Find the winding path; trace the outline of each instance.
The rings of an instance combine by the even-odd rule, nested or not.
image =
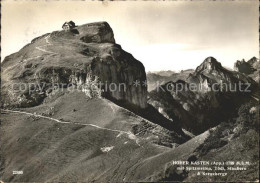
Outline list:
[[[44,38],[46,42],[46,44],[41,46],[35,47],[37,49],[46,53],[55,54],[59,54],[51,51],[48,51],[45,49],[41,47],[50,46],[54,44],[50,43],[49,39],[51,34],[50,34],[48,35]]]
[[[123,133],[128,135],[132,135],[132,133],[130,132],[123,131],[119,130],[106,128],[102,127],[92,124],[86,124],[75,122],[71,122],[63,121],[53,118],[46,116],[41,115],[33,113],[26,112],[22,111],[17,111],[5,109],[1,109],[1,111],[5,112],[14,113],[24,114],[37,117],[42,118],[43,118],[54,121],[58,123],[69,124],[74,124],[86,126],[91,126],[96,128],[110,131],[117,132],[122,134]]]
[[[129,136],[127,137],[133,140],[137,139],[136,138],[136,137],[133,133],[120,130],[112,129],[107,128],[98,126],[99,125],[91,124],[86,124],[75,122],[71,122],[63,121],[53,118],[46,116],[41,115],[33,113],[26,112],[22,111],[18,111],[5,109],[1,109],[1,111],[9,113],[14,113],[23,114],[31,116],[40,117],[38,118],[43,118],[54,121],[57,123],[68,124],[74,124],[78,125],[89,126],[100,129],[110,131],[119,133],[121,136],[121,134],[125,134]],[[137,144],[139,145],[138,142]]]
[[[36,46],[35,48],[40,51],[53,55],[59,54],[58,53],[50,51],[47,50],[42,47],[44,47],[53,45],[49,40],[51,33],[44,38],[46,42],[46,44],[41,46]],[[22,60],[24,61],[28,61],[34,59],[36,59],[42,56],[35,56],[37,57],[32,57]]]

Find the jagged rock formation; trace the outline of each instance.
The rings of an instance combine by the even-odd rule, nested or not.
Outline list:
[[[253,73],[256,69],[255,69],[252,67],[254,63],[258,62],[257,61],[256,57],[254,57],[247,62],[243,59],[241,61],[237,60],[237,61],[234,65],[234,70],[235,70],[242,73],[249,74]]]
[[[186,81],[180,80],[173,82],[172,81],[168,82],[149,93],[149,98],[148,102],[166,117],[174,121],[178,120],[182,122],[182,127],[196,134],[200,133],[211,127],[216,126],[219,122],[232,116],[236,112],[235,108],[245,101],[247,101],[255,97],[258,97],[258,86],[251,78],[237,72],[230,71],[226,69],[213,57],[207,57],[200,66],[198,66],[194,72],[189,74]],[[250,83],[251,85],[248,89],[252,92],[242,92],[239,89],[239,83],[241,83],[241,89],[245,89],[246,85],[242,85],[242,83]]]
[[[31,43],[27,45],[18,52],[6,57],[2,65],[2,78],[3,82],[2,86],[4,102],[4,106],[11,106],[26,107],[36,105],[42,102],[53,88],[52,84],[62,84],[67,88],[70,86],[68,84],[78,87],[84,84],[88,75],[92,77],[97,76],[99,81],[103,83],[102,88],[104,91],[103,96],[114,99],[126,101],[144,109],[147,105],[147,87],[141,84],[146,80],[146,76],[144,66],[130,54],[122,50],[121,46],[115,43],[113,31],[107,22],[98,22],[75,27],[69,31],[56,31],[34,39]],[[13,83],[24,83],[25,90],[20,90],[12,91]],[[141,83],[137,86],[133,85],[135,80]],[[40,90],[43,92],[38,92]]]
[[[259,61],[256,57],[252,57],[252,58],[247,61],[246,62],[243,58],[241,61],[237,60],[237,61],[234,65],[234,70],[235,70],[242,73],[247,75],[249,76],[257,82],[259,82],[259,74],[260,66]]]

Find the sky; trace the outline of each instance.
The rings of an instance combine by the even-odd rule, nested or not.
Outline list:
[[[72,20],[78,25],[99,21],[107,21],[113,29],[116,42],[121,45],[124,50],[130,53],[137,59],[143,63],[147,71],[171,70],[178,71],[185,69],[196,68],[207,56],[213,56],[227,68],[233,68],[234,61],[243,59],[247,60],[254,56],[259,57],[259,34],[258,30],[259,12],[258,8],[259,4],[258,0],[212,1],[128,1],[113,2],[64,0],[56,1],[46,1],[40,0],[36,1],[24,0],[17,1],[9,0],[3,0],[1,12],[2,13],[1,22],[2,29],[1,34],[2,39],[1,44],[1,59],[10,54],[16,52],[36,37],[52,31],[61,30],[62,24],[66,21]]]

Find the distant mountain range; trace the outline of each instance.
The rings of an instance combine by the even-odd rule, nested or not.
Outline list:
[[[169,81],[177,81],[178,79],[185,80],[185,78],[187,78],[190,73],[194,72],[194,70],[193,69],[189,69],[187,70],[182,70],[181,72],[167,71],[149,72],[148,71],[147,75],[148,91],[150,91],[154,89],[158,86],[163,84]]]
[[[168,77],[177,72],[169,70],[165,71],[164,69],[164,71],[160,71],[148,72],[147,75],[150,74],[154,73],[155,74],[162,76],[167,76],[165,77],[169,76]]]

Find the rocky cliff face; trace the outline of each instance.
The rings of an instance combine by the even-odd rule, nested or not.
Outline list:
[[[108,23],[104,22],[98,22],[75,27],[75,28],[69,31],[56,31],[34,39],[31,43],[27,45],[18,52],[6,57],[2,65],[2,76],[3,86],[2,84],[4,103],[5,106],[14,106],[25,107],[39,104],[48,96],[53,89],[53,84],[63,85],[67,89],[72,86],[79,88],[85,84],[88,79],[92,80],[97,79],[101,90],[103,90],[102,95],[111,99],[126,101],[139,107],[146,108],[147,104],[147,88],[142,83],[146,80],[146,76],[144,66],[130,54],[122,50],[121,46],[115,43],[114,35],[112,30]],[[18,87],[17,83],[24,83],[25,90],[10,90],[13,86]],[[136,81],[140,84],[134,85]]]

